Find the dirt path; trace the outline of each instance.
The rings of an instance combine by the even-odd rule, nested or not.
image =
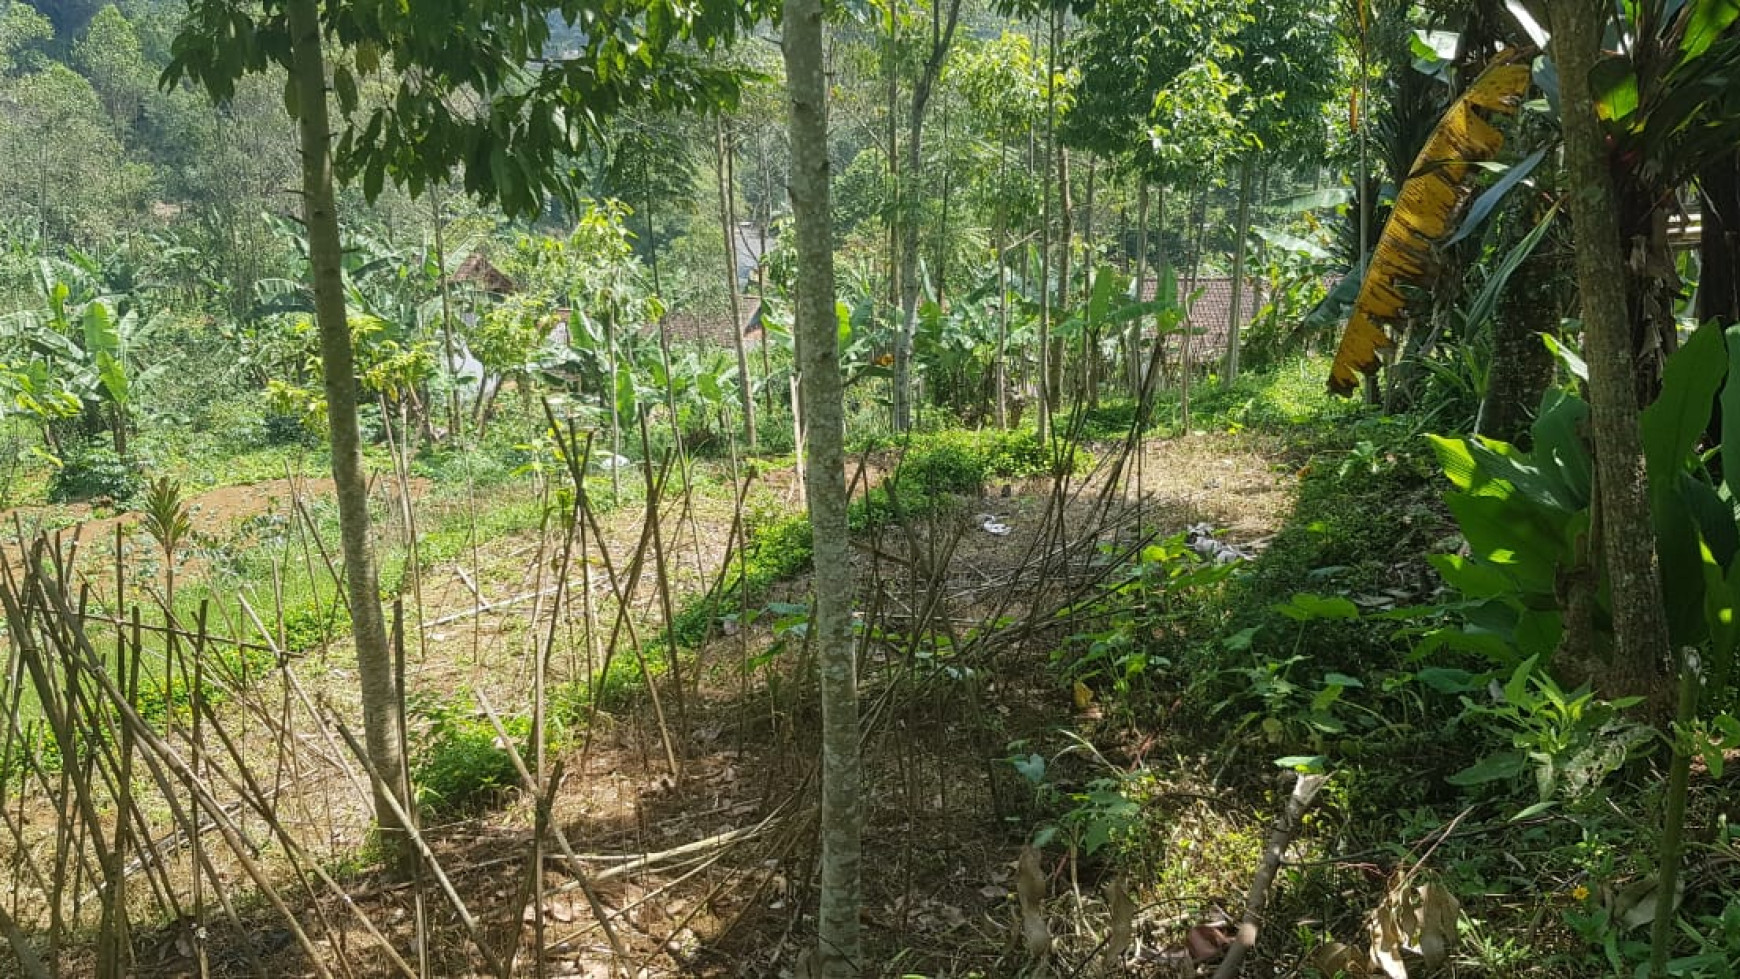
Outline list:
[[[419,577],[423,629],[410,632],[406,681],[417,714],[431,697],[476,720],[485,701],[502,717],[529,717],[537,651],[549,657],[549,702],[569,733],[549,760],[566,770],[549,815],[577,853],[621,947],[647,976],[789,976],[814,921],[794,912],[813,905],[813,783],[817,718],[803,643],[788,613],[736,624],[683,663],[681,689],[668,674],[656,680],[657,704],[634,682],[574,720],[565,684],[599,672],[616,610],[610,572],[626,590],[643,530],[643,511],[630,505],[602,518],[608,561],[595,540],[569,559],[570,578],[559,604],[555,592],[563,535],[546,531],[484,540]],[[879,961],[931,975],[1014,975],[1009,938],[1015,852],[1037,818],[1032,793],[1006,761],[1014,745],[1038,744],[1082,717],[1047,662],[1056,631],[1011,632],[992,615],[1021,617],[1048,507],[1049,483],[1034,480],[1000,486],[944,518],[886,531],[868,546],[892,557],[862,556],[865,628],[876,633],[864,650],[867,939]],[[495,808],[425,828],[432,848],[473,916],[499,948],[519,946],[522,963],[538,956],[556,976],[609,976],[612,949],[565,859],[545,862],[542,915],[524,905],[536,807],[508,781]],[[1273,534],[1290,506],[1293,477],[1271,465],[1258,442],[1216,437],[1153,442],[1140,460],[1143,520],[1161,536],[1207,521],[1240,544]],[[279,817],[325,859],[346,861],[368,842],[369,809],[345,764],[317,741],[305,717],[293,738],[314,748],[295,763],[295,789],[279,796]],[[363,911],[401,950],[413,946],[415,916],[411,889],[366,877],[346,881],[346,900],[322,893],[323,947],[340,947],[360,974],[386,974],[352,908]],[[728,500],[705,495],[687,521],[668,511],[661,528],[673,608],[706,591],[724,559],[734,512]],[[426,893],[432,975],[475,975],[480,960],[451,906],[432,889]],[[325,708],[356,719],[354,672],[340,644],[289,664]],[[194,520],[212,533],[268,509],[290,486],[277,482],[202,493]],[[637,639],[656,637],[664,608],[649,549],[628,605]],[[1063,509],[1064,540],[1089,540],[1098,532],[1089,493]],[[138,975],[177,975],[177,932],[141,936],[142,946],[170,950]],[[242,949],[259,936],[216,923],[213,947],[244,972]],[[292,944],[280,942],[270,956],[273,973],[305,975],[309,967]],[[259,749],[283,757],[287,734],[248,722]],[[775,602],[805,602],[803,581],[776,587]],[[1009,535],[986,534],[975,520],[985,512],[1013,527]],[[100,534],[137,516],[86,523],[83,534]],[[906,638],[921,619],[938,639],[921,644]],[[616,641],[618,659],[633,664],[626,628]],[[769,490],[776,505],[795,506],[782,482]],[[414,754],[429,730],[421,714],[411,743]],[[941,559],[925,578],[913,569]],[[301,492],[331,491],[316,481]]]
[[[585,748],[566,755],[567,779],[551,812],[577,848],[600,854],[655,855],[633,875],[610,875],[596,887],[622,942],[657,975],[737,977],[787,975],[814,923],[792,912],[812,904],[811,784],[817,717],[801,668],[802,653],[764,621],[712,641],[689,668],[681,717],[670,684],[662,682],[664,718],[682,765],[679,780],[667,769],[658,721],[644,699],[608,710]],[[1075,713],[1068,693],[1045,668],[1045,649],[1034,643],[977,652],[973,664],[925,671],[892,641],[872,644],[865,656],[868,939],[880,955],[905,950],[900,969],[936,975],[1013,974],[1003,957],[1013,884],[1010,869],[1033,802],[1005,761],[1010,743],[1048,735]],[[1152,443],[1141,461],[1147,519],[1162,536],[1207,521],[1235,543],[1259,542],[1277,529],[1290,507],[1294,476],[1274,465],[1254,441],[1196,438]],[[1034,480],[990,487],[987,496],[937,525],[915,528],[920,550],[950,536],[948,588],[1018,572],[1031,558],[1035,529],[1047,512],[1048,483]],[[486,915],[508,913],[488,896],[515,893],[498,855],[525,850],[528,812],[524,801],[442,840],[453,866],[472,882]],[[560,895],[544,909],[546,956],[555,975],[606,976],[609,949],[568,874],[552,866],[546,883]],[[921,613],[892,580],[880,607],[886,629]],[[615,515],[612,546],[624,550],[639,532],[638,514]],[[964,601],[937,614],[967,630],[987,606]],[[484,629],[500,649],[519,626],[507,611]],[[703,514],[699,534],[715,542],[729,526],[729,513]],[[528,678],[522,662],[505,677],[473,676],[501,691]],[[1012,526],[1008,536],[986,534],[974,521],[984,511]],[[877,545],[910,557],[904,533],[891,528]],[[802,603],[804,585],[796,581],[779,589],[774,599]],[[524,542],[506,552],[509,565],[529,560]],[[1084,522],[1085,500],[1066,509],[1066,522]]]

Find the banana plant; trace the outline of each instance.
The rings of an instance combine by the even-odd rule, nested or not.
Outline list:
[[[65,395],[77,400],[86,433],[106,430],[113,440],[116,453],[125,459],[138,388],[165,367],[161,363],[147,367],[142,362],[143,348],[165,320],[161,314],[146,316],[136,298],[97,294],[94,280],[74,263],[45,259],[39,263],[37,285],[42,307],[0,317],[0,330],[33,368],[25,370],[27,401],[56,415]]]

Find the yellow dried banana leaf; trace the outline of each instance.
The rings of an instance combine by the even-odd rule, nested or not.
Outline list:
[[[1376,246],[1353,311],[1346,326],[1330,373],[1329,390],[1346,397],[1358,387],[1358,373],[1372,373],[1380,366],[1380,353],[1395,346],[1385,327],[1403,317],[1407,303],[1403,288],[1426,286],[1434,270],[1433,246],[1451,234],[1468,195],[1467,178],[1474,164],[1491,158],[1503,146],[1503,135],[1482,113],[1514,114],[1529,86],[1530,68],[1521,51],[1503,56],[1488,67],[1446,112],[1416,158]]]

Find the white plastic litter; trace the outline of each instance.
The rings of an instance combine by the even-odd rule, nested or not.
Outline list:
[[[1213,528],[1210,524],[1202,523],[1188,527],[1186,533],[1186,545],[1202,559],[1215,564],[1228,564],[1252,559],[1253,555],[1248,551],[1216,539],[1213,535]]]
[[[984,532],[998,536],[1005,536],[1011,533],[1012,528],[998,519],[994,514],[977,514],[975,520]]]

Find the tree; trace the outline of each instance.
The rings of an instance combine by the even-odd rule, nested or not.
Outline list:
[[[96,92],[85,78],[61,64],[52,63],[40,70],[0,80],[0,223],[34,228],[43,241],[88,247],[113,240],[139,210],[140,196],[147,182],[147,167],[129,161]]]
[[[1198,4],[1112,0],[1096,5],[1073,49],[1081,64],[1082,81],[1060,132],[1066,142],[1130,161],[1142,179],[1163,185],[1236,165],[1240,178],[1233,255],[1234,279],[1242,282],[1252,194],[1260,158],[1289,150],[1309,152],[1321,143],[1320,111],[1332,93],[1334,76],[1323,68],[1332,61],[1334,33],[1322,6],[1296,0],[1259,4],[1238,0]],[[1228,334],[1227,376],[1238,374],[1241,289],[1235,289]]]
[[[1551,52],[1557,67],[1570,213],[1575,230],[1575,266],[1581,295],[1584,354],[1588,363],[1599,516],[1599,536],[1609,576],[1618,672],[1635,690],[1659,676],[1668,654],[1668,636],[1634,390],[1636,373],[1626,291],[1627,275],[1605,138],[1597,112],[1592,75],[1599,55],[1605,5],[1589,0],[1550,0]]]
[[[913,337],[916,329],[919,293],[919,211],[912,198],[917,194],[924,163],[922,132],[931,96],[953,45],[961,8],[961,0],[932,0],[930,27],[923,63],[913,86],[907,117],[906,154],[902,176],[912,191],[902,195],[902,205],[895,212],[900,225],[899,243],[900,323],[894,350],[893,412],[895,430],[904,431],[911,425],[911,366]]]
[[[72,50],[72,60],[100,96],[118,132],[123,132],[133,124],[152,88],[151,70],[144,61],[140,42],[132,24],[113,4],[102,8],[90,22]]]
[[[851,624],[852,579],[848,542],[842,399],[829,194],[827,86],[823,68],[822,11],[820,0],[786,0],[783,20],[792,167],[789,193],[799,243],[796,320],[806,456],[805,482],[813,544],[815,631],[821,673],[822,739],[821,879],[817,958],[821,979],[858,977],[863,967],[859,938],[862,809],[860,739],[854,646]]]
[[[583,150],[593,131],[563,120],[597,118],[639,102],[660,107],[730,99],[737,89],[735,75],[708,69],[677,48],[686,44],[703,51],[728,40],[753,9],[717,3],[676,11],[668,0],[592,5],[506,0],[465,4],[437,19],[403,5],[350,0],[268,0],[258,7],[240,0],[190,0],[189,17],[163,81],[196,78],[218,102],[233,96],[238,78],[276,66],[289,72],[285,107],[298,122],[302,157],[302,192],[347,588],[362,693],[367,750],[375,773],[376,814],[393,870],[407,874],[412,850],[397,830],[405,782],[393,665],[381,607],[360,445],[350,330],[346,310],[336,190],[338,175],[358,176],[367,199],[378,196],[389,178],[415,195],[447,178],[462,163],[466,190],[518,214],[541,212],[547,192],[573,199],[568,169],[557,164]],[[377,72],[386,56],[403,75],[396,99],[362,111],[356,75]],[[546,58],[551,13],[589,24],[569,58]],[[330,116],[325,45],[331,41],[346,45],[353,58],[331,70],[331,93],[347,127],[335,144]],[[453,111],[447,96],[461,88],[476,93],[479,108],[468,115]]]

